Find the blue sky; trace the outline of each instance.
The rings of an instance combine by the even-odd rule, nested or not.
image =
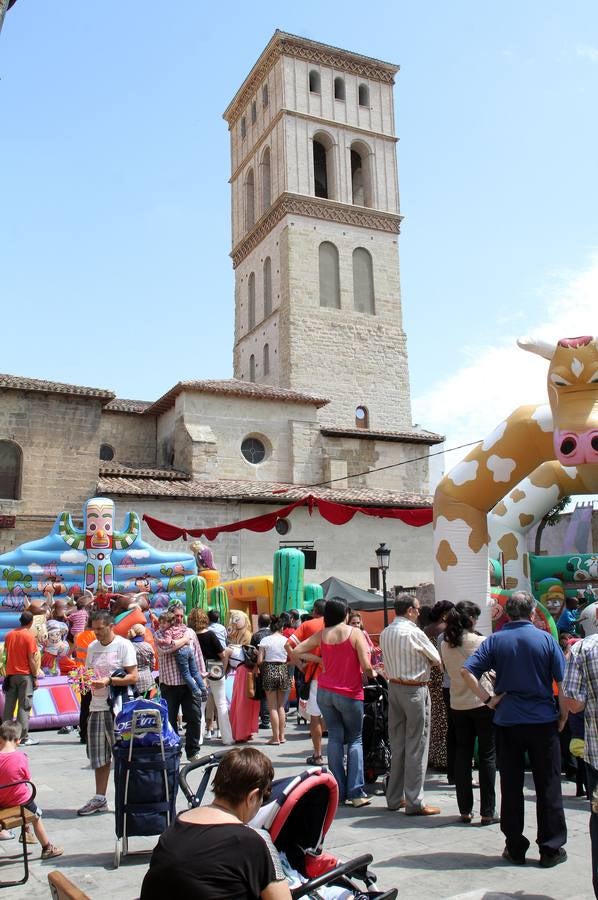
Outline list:
[[[222,113],[276,27],[400,64],[395,95],[403,227],[400,247],[404,314],[410,357],[415,422],[448,434],[450,443],[480,437],[517,403],[544,399],[545,363],[512,348],[515,337],[526,332],[556,338],[565,334],[596,333],[598,274],[598,180],[596,172],[598,71],[598,7],[594,0],[565,3],[550,0],[422,2],[270,3],[208,5],[195,0],[107,0],[101,4],[69,0],[19,0],[7,16],[0,40],[0,289],[2,316],[2,372],[110,388],[121,396],[154,400],[180,379],[232,376],[233,276],[230,258],[229,139]]]

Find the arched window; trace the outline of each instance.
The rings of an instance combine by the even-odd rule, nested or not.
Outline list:
[[[251,354],[249,362],[249,378],[250,382],[255,382],[256,376],[255,355]]]
[[[108,462],[113,460],[115,455],[114,448],[110,444],[104,443],[100,445],[100,449],[99,456],[101,461],[106,461]]]
[[[256,307],[255,284],[255,274],[252,272],[249,277],[248,284],[248,330],[252,330],[255,326],[256,322]]]
[[[330,136],[326,133],[318,132],[313,136],[313,155],[314,177],[314,186],[315,196],[327,199],[335,199],[334,176],[334,160],[333,151],[334,145]]]
[[[321,89],[320,73],[316,70],[311,69],[309,73],[309,90],[311,93],[315,93],[319,94]]]
[[[356,428],[367,429],[369,428],[369,414],[367,408],[361,405],[356,407],[355,414],[355,424]]]
[[[264,260],[263,269],[263,294],[264,314],[264,318],[270,315],[272,311],[272,287],[271,260],[269,256]]]
[[[337,76],[334,80],[334,96],[335,100],[345,100],[345,83],[343,77]]]
[[[320,307],[340,308],[340,289],[339,256],[337,247],[332,242],[322,242],[319,247],[319,273]]]
[[[254,100],[251,105],[251,120],[252,124],[256,124],[257,114],[257,108],[256,103]]]
[[[351,169],[352,203],[356,205],[373,207],[371,181],[370,152],[368,146],[360,142],[354,142],[351,146],[350,154],[351,158]]]
[[[368,107],[370,103],[369,94],[369,88],[367,84],[361,83],[358,88],[358,100],[359,106],[363,106]]]
[[[241,138],[245,140],[246,134],[246,121],[245,117],[242,117],[241,120],[240,124],[240,128]]]
[[[247,174],[245,182],[245,222],[246,230],[249,230],[255,223],[255,194],[254,173],[252,167]]]
[[[0,443],[0,498],[5,499],[19,499],[21,488],[22,452],[19,446],[15,442],[3,440]]]
[[[271,205],[271,160],[270,149],[266,148],[263,154],[261,167],[262,177],[262,213],[266,211]]]
[[[353,252],[353,277],[354,307],[356,311],[371,314],[375,314],[374,286],[373,275],[373,267],[371,254],[364,248],[356,248]]]
[[[266,343],[263,348],[263,376],[269,375],[270,371],[270,366],[269,345],[270,344]]]

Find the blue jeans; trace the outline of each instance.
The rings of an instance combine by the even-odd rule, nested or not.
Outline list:
[[[598,801],[598,770],[591,765],[585,760],[587,787],[592,802],[589,827],[591,844],[592,870],[592,876],[594,892],[595,897],[598,898],[598,812],[594,812],[595,801],[594,798],[595,793]]]
[[[180,673],[183,678],[185,683],[194,694],[206,692],[205,684],[198,669],[193,649],[185,645],[175,652],[175,656]]]
[[[339,788],[339,802],[363,796],[364,776],[362,734],[363,712],[363,701],[350,698],[318,686],[317,701],[328,728],[328,746],[327,753],[329,766]],[[344,745],[347,745],[347,770],[344,765]]]

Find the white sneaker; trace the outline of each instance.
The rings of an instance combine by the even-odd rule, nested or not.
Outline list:
[[[93,797],[82,807],[77,811],[77,815],[82,816],[86,816],[103,811],[107,811],[108,807],[107,798],[101,799]]]

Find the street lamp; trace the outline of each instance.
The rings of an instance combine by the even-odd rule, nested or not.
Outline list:
[[[387,547],[385,543],[381,543],[376,550],[376,554],[378,565],[378,569],[382,572],[383,592],[384,628],[388,626],[388,609],[387,598],[386,573],[389,567],[389,563],[391,550]]]

